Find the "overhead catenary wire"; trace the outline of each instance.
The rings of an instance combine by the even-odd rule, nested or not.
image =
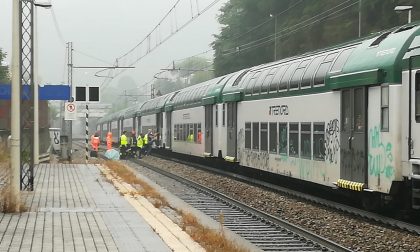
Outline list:
[[[248,34],[253,31],[254,31],[264,25],[272,21],[272,18],[270,18],[265,21],[253,27],[247,31],[243,33],[233,35],[231,39],[229,40],[235,40],[242,37],[247,34]],[[298,5],[302,2],[304,1],[302,0],[298,0],[300,1],[297,1],[285,10],[281,12],[274,15],[276,17],[280,16],[284,14],[292,9]]]
[[[178,0],[175,4],[164,16],[152,30],[152,31],[147,34],[135,47],[131,48],[128,52],[117,58],[114,64],[118,65],[121,61],[128,66],[133,66],[168,40],[177,33],[181,31],[191,23],[196,20],[199,16],[207,11],[221,0],[215,0],[213,1],[200,11],[199,11],[194,15],[188,20],[180,26],[178,28],[178,23],[176,17],[176,7],[181,0]],[[159,27],[168,17],[171,18],[171,13],[173,13],[175,20],[175,31],[171,31],[171,33],[165,37],[161,38],[161,40],[153,47],[149,46],[151,45],[150,40],[153,34]],[[111,71],[108,72],[108,79],[104,80],[101,86],[105,87],[116,77],[125,71],[123,68],[122,70],[116,71],[112,74],[110,74]],[[141,56],[133,52],[137,50],[146,43],[147,49]],[[97,72],[95,75],[99,74]]]
[[[265,37],[257,39],[247,43],[236,46],[226,50],[221,55],[225,56],[238,53],[238,51],[242,52],[250,49],[257,48],[263,45],[271,42],[275,39],[282,38],[294,33],[301,29],[305,28],[311,25],[319,22],[324,20],[333,15],[349,8],[353,6],[359,2],[357,1],[352,3],[342,8],[331,13],[328,12],[335,9],[340,6],[351,1],[352,0],[348,0],[340,4],[323,12],[303,21],[292,26],[286,28],[277,32],[279,33],[274,39],[273,35],[269,35]],[[289,29],[296,27],[298,27],[292,30]],[[329,13],[323,17],[322,15],[327,14],[325,13]],[[303,25],[299,27],[299,25]],[[314,20],[316,21],[311,21]]]

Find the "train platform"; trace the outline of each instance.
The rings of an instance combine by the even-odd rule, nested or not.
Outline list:
[[[170,232],[180,232],[169,229],[170,220],[161,220],[156,212],[157,209],[150,209],[151,204],[144,203],[141,211],[135,207],[119,193],[111,183],[107,182],[100,172],[99,165],[91,164],[42,164],[36,167],[35,172],[34,192],[22,192],[22,201],[27,208],[23,213],[8,214],[0,213],[0,251],[160,251],[198,251],[203,249],[197,245],[188,245],[192,240],[166,239],[162,236],[176,237]],[[155,228],[158,223],[159,228]]]

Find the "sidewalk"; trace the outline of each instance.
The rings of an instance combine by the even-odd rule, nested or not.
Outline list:
[[[27,212],[16,214],[6,214],[0,213],[0,251],[172,251],[153,230],[123,196],[122,198],[112,185],[104,180],[98,169],[95,165],[74,164],[42,164],[35,169],[34,192],[22,192],[22,198],[28,208]]]

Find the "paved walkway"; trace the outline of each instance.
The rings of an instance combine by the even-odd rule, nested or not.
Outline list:
[[[92,165],[52,164],[41,164],[35,171],[35,191],[21,193],[29,211],[19,214],[0,214],[0,251],[160,251],[171,251],[162,240],[150,227],[131,205],[118,193],[112,185],[104,180],[96,166]]]

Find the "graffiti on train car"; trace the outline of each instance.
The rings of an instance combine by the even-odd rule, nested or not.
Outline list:
[[[266,170],[270,168],[269,165],[269,153],[267,152],[262,152],[254,151],[250,149],[246,149],[244,148],[245,138],[245,132],[243,128],[239,130],[238,135],[238,145],[237,152],[238,160],[239,160],[246,166],[253,167]]]
[[[278,105],[274,106],[269,106],[269,115],[289,115],[289,109],[287,105]]]
[[[383,175],[389,179],[393,178],[394,174],[393,160],[392,149],[392,144],[388,142],[384,142],[382,139],[380,127],[376,126],[369,130],[369,144],[368,165],[369,175],[374,176],[378,176]]]
[[[327,123],[327,126],[325,130],[325,160],[331,162],[329,163],[333,163],[337,164],[338,160],[338,156],[340,151],[340,142],[339,129],[340,131],[339,125],[339,121],[338,119],[334,119]]]

